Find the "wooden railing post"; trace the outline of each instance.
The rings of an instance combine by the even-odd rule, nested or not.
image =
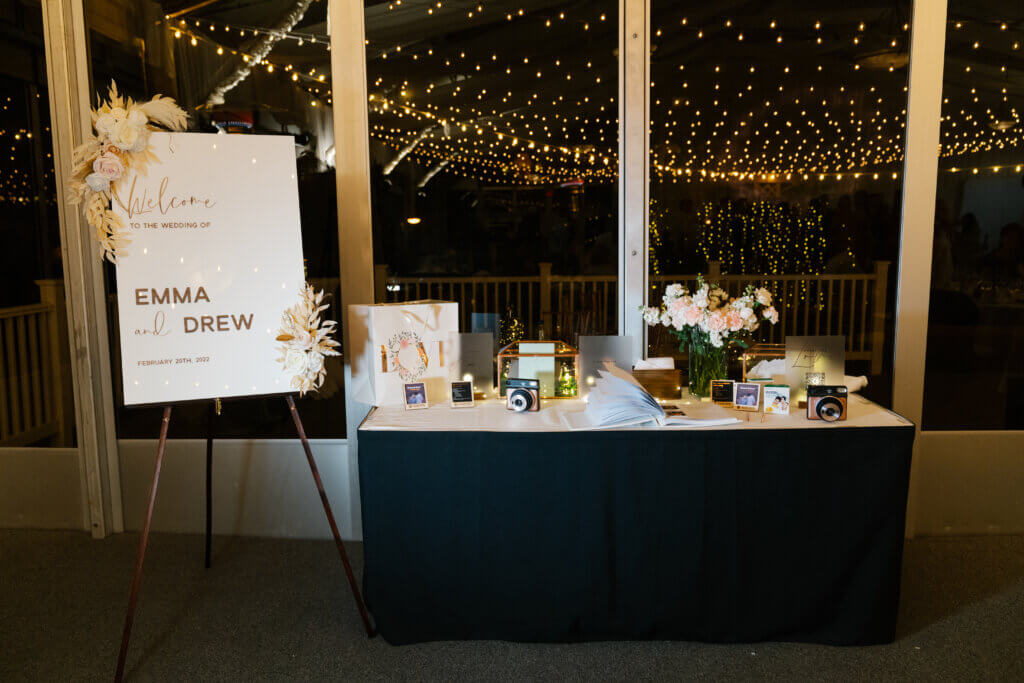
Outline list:
[[[542,262],[538,264],[540,275],[540,303],[542,327],[544,339],[550,339],[552,331],[552,316],[551,283],[551,273],[552,263]],[[530,321],[531,325],[535,321]]]
[[[887,295],[887,278],[890,261],[876,261],[875,270],[875,287],[872,306],[873,310],[871,363],[871,375],[881,375],[883,358]]]
[[[374,264],[374,295],[376,303],[384,303],[387,299],[387,291],[386,291],[388,267],[386,264]]]
[[[709,261],[706,277],[707,281],[717,283],[718,279],[721,275],[721,265],[719,261]]]
[[[41,302],[50,309],[47,315],[47,340],[52,386],[46,388],[53,418],[57,426],[57,433],[54,446],[61,447],[71,447],[75,418],[73,388],[71,373],[66,304],[63,280],[57,279],[35,280],[39,289]]]

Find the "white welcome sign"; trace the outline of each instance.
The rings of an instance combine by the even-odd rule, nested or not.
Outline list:
[[[298,301],[304,280],[294,142],[290,136],[223,135],[190,133],[153,133],[149,148],[160,161],[149,164],[147,176],[128,175],[119,183],[114,208],[124,220],[131,242],[118,256],[117,281],[124,401],[127,406],[289,392],[289,378],[278,362],[276,334],[284,310]]]

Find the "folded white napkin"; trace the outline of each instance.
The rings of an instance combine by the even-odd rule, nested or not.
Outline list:
[[[636,362],[633,369],[638,370],[673,369],[674,367],[674,359],[670,357],[657,357],[655,358],[641,359]]]

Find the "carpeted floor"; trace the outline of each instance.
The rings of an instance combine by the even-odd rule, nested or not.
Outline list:
[[[128,680],[147,681],[471,680],[540,679],[548,680],[761,679],[812,680],[1024,680],[1024,536],[917,540],[908,545],[905,555],[900,631],[897,642],[889,646],[842,648],[784,643],[726,646],[671,642],[617,642],[564,645],[521,644],[501,642],[443,642],[393,648],[380,638],[366,640],[332,543],[224,537],[215,539],[213,569],[202,569],[202,537],[159,534],[152,537],[128,665]],[[0,531],[0,682],[109,680],[113,674],[138,536],[126,534],[98,542],[72,532]],[[361,545],[351,543],[350,550],[358,572],[361,566]]]

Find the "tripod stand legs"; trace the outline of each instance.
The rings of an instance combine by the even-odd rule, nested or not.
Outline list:
[[[151,524],[162,461],[164,455],[171,412],[171,406],[164,407],[153,477],[149,494],[147,510],[140,538],[135,570],[131,586],[129,600],[115,677],[115,682],[120,682],[123,678],[124,670],[141,580],[143,566]]]
[[[327,497],[307,438],[292,395],[287,395],[286,400],[302,444],[317,488],[345,570],[352,594],[359,610],[368,637],[372,637],[376,634],[371,624],[346,552]]]

